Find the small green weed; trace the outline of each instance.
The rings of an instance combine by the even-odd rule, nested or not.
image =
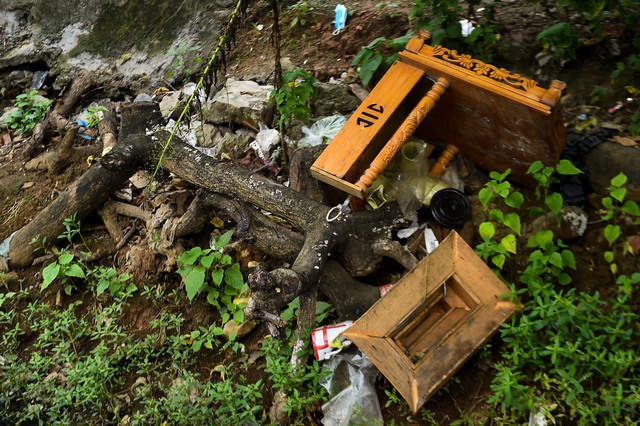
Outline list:
[[[552,231],[544,229],[528,239],[527,246],[532,250],[527,265],[520,278],[522,288],[512,287],[509,298],[515,301],[518,295],[525,300],[523,309],[502,326],[501,336],[505,344],[502,354],[503,359],[496,367],[498,371],[491,386],[494,394],[489,400],[493,407],[492,417],[500,424],[522,424],[532,411],[538,411],[552,423],[566,418],[579,425],[594,424],[631,424],[637,417],[640,395],[637,379],[640,366],[638,339],[640,335],[636,326],[639,317],[627,303],[640,279],[640,274],[618,277],[618,295],[608,301],[602,300],[598,292],[589,294],[564,287],[573,281],[568,271],[577,267],[573,254],[561,240],[555,240]],[[555,173],[574,174],[580,172],[567,161],[552,169],[535,162],[529,170],[539,183],[537,193],[552,213],[557,214],[562,206],[562,197],[550,190]],[[605,217],[612,218],[621,210],[615,210],[614,201],[622,204],[625,193],[622,188],[626,180],[619,176],[612,181],[610,210]],[[615,242],[620,235],[610,230],[609,240]],[[630,204],[623,204],[629,212],[640,213]],[[534,214],[546,213],[541,209]]]
[[[497,208],[492,208],[489,212],[490,221],[480,224],[479,232],[483,242],[476,247],[476,252],[486,263],[489,259],[498,269],[502,269],[509,253],[516,254],[516,239],[514,234],[507,234],[498,241],[494,239],[496,228],[494,223],[500,227],[508,227],[519,236],[521,229],[520,216],[514,212],[503,214],[502,209],[502,202],[511,208],[519,209],[524,200],[522,194],[516,191],[512,192],[510,183],[506,179],[512,170],[508,169],[504,173],[490,172],[492,180],[486,184],[486,188],[479,190],[479,198],[485,210],[489,208],[491,203],[496,203]]]
[[[381,73],[386,71],[398,58],[398,53],[405,48],[408,41],[413,35],[413,31],[409,31],[406,35],[390,40],[385,37],[381,37],[377,38],[367,45],[363,47],[353,59],[351,65],[357,72],[365,86],[369,84],[376,73]]]
[[[18,95],[13,106],[19,108],[7,118],[4,123],[8,128],[15,130],[17,134],[26,134],[32,130],[37,124],[43,120],[52,103],[52,100],[36,100],[37,92],[34,90],[28,93]]]
[[[205,292],[207,296],[207,301],[214,306],[221,308],[222,322],[226,323],[231,316],[238,323],[244,321],[244,308],[247,302],[241,302],[235,299],[248,291],[248,286],[244,281],[238,262],[234,263],[229,255],[222,253],[222,249],[227,246],[233,234],[234,229],[216,238],[213,249],[203,249],[195,247],[185,252],[177,261],[182,264],[177,271],[184,279],[188,299],[192,300],[198,292]],[[206,278],[209,272],[209,279]]]
[[[201,49],[201,46],[198,45],[187,48],[185,43],[180,43],[176,49],[172,48],[166,51],[165,54],[173,57],[171,68],[167,73],[167,78],[172,78],[182,71],[184,74],[184,82],[188,82],[193,73],[193,68],[189,67],[185,68],[187,54]],[[202,57],[194,56],[193,61],[197,63],[202,63]]]
[[[87,120],[87,125],[93,128],[97,126],[101,119],[100,115],[100,111],[106,111],[108,110],[105,106],[101,105],[97,106],[93,105],[87,108],[88,112],[86,116]]]
[[[291,13],[295,15],[291,21],[290,26],[293,27],[297,25],[303,26],[306,25],[308,17],[311,12],[315,10],[315,9],[311,3],[312,2],[299,0],[294,4],[288,7],[287,13]]]
[[[605,237],[611,247],[615,245],[622,235],[621,227],[617,222],[620,215],[624,214],[635,218],[633,224],[636,225],[640,224],[640,209],[635,201],[625,199],[627,189],[623,187],[626,183],[628,179],[622,172],[610,180],[611,185],[608,188],[610,195],[609,197],[603,197],[602,203],[607,212],[602,216],[602,220],[609,221],[613,220],[613,223],[608,223],[603,231]],[[615,251],[606,251],[604,254],[605,260],[609,263],[611,272],[615,275],[618,270],[617,264],[615,261]],[[629,252],[633,253],[627,241],[622,242],[623,249],[623,253]]]
[[[318,94],[318,90],[315,84],[319,81],[307,71],[300,68],[294,68],[294,70],[283,74],[283,83],[280,89],[271,93],[271,98],[275,100],[280,117],[278,122],[281,127],[291,122],[292,118],[296,119],[303,122],[308,122],[312,116],[311,110],[307,104],[307,100],[311,97],[315,98]]]
[[[295,321],[292,320],[297,316],[298,302],[298,297],[287,306],[280,316],[288,322],[288,326],[285,331],[286,337],[282,340],[278,340],[268,337],[264,340],[261,350],[266,362],[264,369],[270,376],[274,388],[283,392],[288,396],[285,411],[293,423],[302,422],[306,414],[315,411],[320,403],[327,401],[327,392],[319,383],[319,379],[328,373],[322,372],[320,364],[314,359],[312,363],[295,370],[289,361],[292,354],[292,343],[295,337]],[[318,302],[316,306],[316,326],[330,314],[331,305],[325,302]],[[311,330],[307,330],[307,344],[298,354],[314,354],[309,344]]]

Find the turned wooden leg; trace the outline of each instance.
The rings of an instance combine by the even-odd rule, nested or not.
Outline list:
[[[436,102],[449,86],[449,82],[444,78],[441,77],[420,101],[416,107],[411,112],[392,137],[373,160],[369,167],[355,184],[361,191],[361,198],[364,198],[368,188],[377,177],[387,166],[406,141],[420,124],[435,105]]]

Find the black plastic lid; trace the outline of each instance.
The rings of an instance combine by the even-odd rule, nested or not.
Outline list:
[[[448,188],[439,191],[433,195],[430,205],[431,212],[435,220],[442,226],[449,228],[460,228],[471,218],[471,206],[469,201],[465,195],[457,189]]]

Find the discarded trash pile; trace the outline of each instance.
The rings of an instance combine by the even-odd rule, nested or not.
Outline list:
[[[412,38],[403,54],[357,109],[335,111],[300,129],[292,140],[264,124],[274,122],[273,87],[229,78],[224,87],[209,95],[192,83],[179,90],[161,89],[150,95],[140,95],[131,103],[115,103],[106,98],[72,111],[90,85],[90,76],[82,75],[28,138],[30,129],[18,130],[19,104],[0,119],[11,130],[3,133],[0,164],[24,158],[27,171],[46,170],[54,176],[72,162],[86,162],[88,168],[71,189],[61,194],[29,224],[11,234],[0,245],[0,271],[33,265],[35,255],[26,243],[39,235],[55,238],[64,219],[75,213],[80,220],[97,210],[115,244],[108,256],[126,252],[128,271],[140,279],[172,272],[192,253],[186,239],[214,226],[209,250],[221,255],[233,232],[222,233],[228,222],[236,222],[238,241],[230,244],[235,251],[247,254],[230,275],[218,308],[229,314],[224,329],[230,339],[247,334],[262,320],[272,334],[280,338],[285,321],[279,315],[285,305],[298,296],[314,314],[317,286],[335,307],[342,323],[316,328],[311,334],[314,355],[330,373],[322,383],[332,397],[322,408],[326,425],[383,420],[373,384],[378,369],[405,398],[414,414],[517,309],[516,302],[499,299],[509,290],[472,248],[484,201],[477,194],[485,180],[475,167],[532,188],[537,184],[527,172],[532,164],[555,167],[562,155],[577,162],[609,135],[573,136],[569,150],[563,154],[567,136],[559,105],[565,83],[554,81],[548,90],[518,75],[427,43],[427,34]],[[384,257],[391,257],[409,271],[399,281],[377,287],[365,285],[351,278],[372,275]],[[528,225],[534,228],[551,219],[562,220],[568,239],[585,233],[586,217],[581,209],[558,206],[558,211]],[[180,268],[190,300],[200,292],[215,300],[217,293],[202,280],[194,284],[193,268]],[[58,150],[30,159],[53,129],[58,131]],[[582,189],[589,181],[568,182],[577,200],[584,201]],[[338,87],[348,106],[358,102],[336,81],[322,86]],[[168,177],[145,170],[149,160],[166,169]],[[50,102],[32,95],[28,101],[46,111]],[[41,85],[47,75],[33,74],[33,85]],[[53,253],[34,261],[41,264],[56,258]],[[329,258],[334,247],[341,247],[336,256],[341,264]],[[144,241],[148,247],[139,247],[132,241]],[[178,141],[170,146],[168,134]],[[332,267],[334,276],[322,275]],[[537,231],[523,228],[522,235]]]

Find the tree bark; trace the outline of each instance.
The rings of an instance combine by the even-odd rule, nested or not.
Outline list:
[[[268,321],[273,335],[279,335],[284,324],[279,315],[284,306],[297,296],[303,296],[310,312],[320,282],[337,306],[342,316],[357,317],[379,298],[377,291],[346,276],[375,270],[383,255],[391,256],[409,267],[416,260],[399,245],[390,242],[392,231],[408,223],[395,203],[377,210],[342,215],[332,222],[325,220],[329,207],[294,190],[269,180],[233,163],[212,159],[175,137],[161,162],[164,168],[197,186],[214,193],[202,198],[199,203],[212,203],[235,213],[238,223],[238,233],[265,252],[294,260],[290,268],[281,268],[268,272],[259,270],[249,276],[248,284],[253,291],[246,310],[247,316]],[[13,237],[10,243],[10,267],[25,266],[33,259],[33,252],[28,242],[38,234],[50,241],[62,232],[62,221],[74,213],[81,219],[97,208],[139,168],[154,157],[154,147],[164,144],[169,135],[162,131],[150,136],[144,134],[157,117],[157,106],[137,104],[124,109],[120,140],[112,150],[93,166],[70,188]],[[287,220],[295,228],[291,231],[270,223],[254,206],[259,207]],[[326,268],[331,251],[339,254],[338,259],[347,271],[332,261]],[[198,221],[186,220],[187,228],[192,229],[191,225],[201,225]],[[353,302],[362,297],[361,303]]]

